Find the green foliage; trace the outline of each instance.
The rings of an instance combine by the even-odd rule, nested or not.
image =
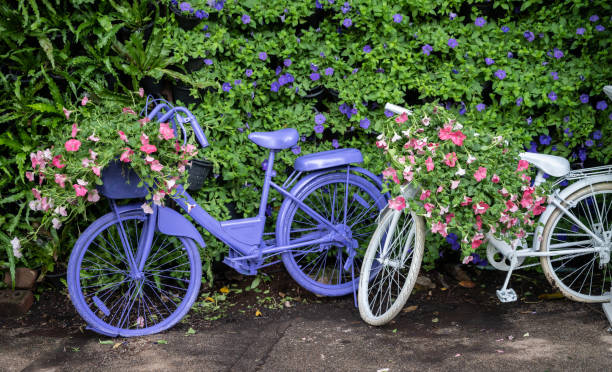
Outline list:
[[[146,93],[162,94],[191,107],[213,144],[202,153],[215,163],[215,177],[195,197],[217,218],[228,218],[234,209],[238,215],[252,215],[257,208],[263,173],[258,171],[267,154],[247,139],[248,132],[296,127],[303,139],[299,144],[300,154],[331,149],[334,138],[341,147],[357,147],[364,153],[364,166],[378,173],[387,166],[374,145],[375,132],[380,132],[386,120],[381,107],[386,102],[409,105],[437,102],[460,114],[461,122],[482,133],[506,131],[505,137],[526,148],[567,157],[584,165],[609,162],[612,157],[610,108],[597,103],[606,101],[601,88],[612,81],[610,69],[610,3],[603,1],[492,1],[476,0],[348,1],[296,1],[192,1],[193,12],[182,12],[169,1],[20,0],[0,3],[0,100],[0,150],[11,155],[0,158],[0,199],[20,194],[18,198],[4,204],[3,222],[11,229],[3,231],[10,240],[37,228],[41,222],[24,207],[31,199],[30,186],[23,180],[27,162],[33,149],[50,146],[48,134],[62,124],[61,107],[69,107],[87,94],[91,100],[126,102],[126,94],[144,86]],[[25,247],[20,264],[49,271],[64,263],[76,236],[102,211],[92,207],[84,219]],[[228,248],[206,236],[208,247],[202,255],[210,278],[211,261],[220,258]],[[278,179],[287,175],[296,156],[290,150],[279,153]],[[314,132],[316,113],[324,114],[323,133]],[[0,266],[9,266],[10,255],[0,248]],[[479,16],[487,21],[481,28],[474,23]],[[458,41],[455,48],[448,47],[449,37]],[[278,198],[271,202],[272,211],[280,205]],[[535,35],[531,42],[524,35],[528,30]],[[506,73],[502,80],[495,75],[499,69]],[[588,95],[588,103],[581,103],[580,95]],[[432,46],[430,52],[424,53],[424,45]],[[485,57],[496,61],[487,65]]]

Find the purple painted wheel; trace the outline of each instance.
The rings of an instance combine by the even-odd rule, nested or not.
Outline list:
[[[142,273],[131,273],[129,265],[121,238],[119,224],[114,214],[109,213],[94,222],[81,235],[75,245],[70,258],[67,279],[71,300],[79,313],[93,330],[104,335],[129,337],[157,333],[169,328],[179,321],[189,310],[197,297],[201,280],[201,264],[197,246],[191,239],[166,235],[155,231],[152,241],[151,251]],[[155,223],[150,216],[145,214],[138,208],[122,211],[120,215],[133,256],[136,257],[136,248],[140,239],[144,239],[148,224]]]
[[[323,244],[309,245],[283,253],[282,259],[289,273],[299,285],[316,294],[328,296],[342,296],[357,290],[362,262],[371,235],[376,227],[376,220],[380,210],[386,206],[386,198],[375,185],[363,178],[354,174],[349,174],[348,183],[346,172],[332,172],[307,181],[305,185],[298,183],[295,187],[298,191],[296,195],[300,200],[336,226],[336,232],[320,223],[306,213],[293,201],[286,199],[279,212],[277,227],[277,239],[280,246],[329,236],[329,241]]]

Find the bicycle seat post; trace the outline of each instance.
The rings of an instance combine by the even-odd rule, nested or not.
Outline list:
[[[271,181],[273,174],[274,170],[273,169],[275,154],[278,150],[271,149],[269,154],[266,172],[265,175],[264,184],[262,190],[262,194],[260,204],[259,212],[258,216],[261,218],[265,218],[265,214],[269,192]]]

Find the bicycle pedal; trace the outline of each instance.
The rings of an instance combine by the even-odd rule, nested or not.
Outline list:
[[[496,293],[498,298],[502,303],[513,302],[517,300],[517,295],[516,293],[513,289],[509,288],[505,290],[497,290]]]

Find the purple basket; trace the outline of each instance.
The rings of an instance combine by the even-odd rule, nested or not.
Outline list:
[[[99,189],[101,194],[111,199],[119,199],[144,198],[148,193],[148,189],[144,186],[137,186],[142,181],[136,173],[129,165],[122,165],[120,161],[115,161],[110,163],[107,167],[103,169],[101,177],[103,184]]]

